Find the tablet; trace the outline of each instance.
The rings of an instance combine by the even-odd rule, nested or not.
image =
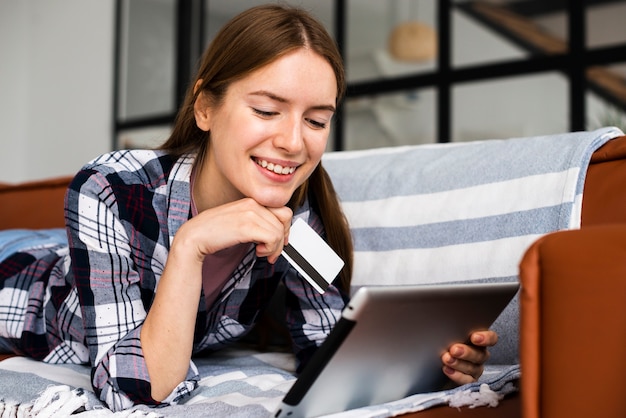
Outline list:
[[[442,370],[441,356],[452,343],[467,341],[470,334],[476,330],[488,329],[518,291],[518,282],[496,283],[363,287],[358,290],[344,309],[341,317],[327,338],[308,363],[275,412],[274,417],[313,417],[396,400],[415,394],[441,390],[448,381]]]

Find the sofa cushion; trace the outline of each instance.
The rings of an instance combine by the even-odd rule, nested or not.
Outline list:
[[[539,237],[552,231],[579,227],[582,197],[585,175],[592,153],[609,140],[624,134],[616,128],[605,128],[596,131],[500,140],[409,146],[360,151],[331,153],[325,156],[323,163],[332,178],[351,226],[355,247],[353,285],[426,284],[430,283],[480,281],[518,281],[518,264],[524,251]],[[518,362],[518,301],[517,297],[494,324],[501,337],[498,347],[492,351],[493,362],[509,364]]]

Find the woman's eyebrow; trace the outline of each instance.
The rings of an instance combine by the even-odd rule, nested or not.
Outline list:
[[[257,96],[261,96],[270,98],[272,100],[282,103],[289,103],[289,100],[283,97],[277,95],[268,91],[262,90],[252,92],[250,95]],[[330,111],[334,113],[336,110],[335,106],[328,104],[330,105],[316,105],[311,107],[311,109],[316,110],[325,110]]]

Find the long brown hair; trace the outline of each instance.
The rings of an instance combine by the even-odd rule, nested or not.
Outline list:
[[[221,104],[229,86],[258,69],[299,48],[308,48],[327,60],[335,73],[337,88],[337,105],[345,93],[345,79],[343,63],[334,41],[320,22],[301,9],[276,4],[253,7],[236,16],[222,28],[204,54],[197,74],[187,91],[185,99],[177,115],[171,136],[160,148],[175,156],[190,153],[197,153],[196,164],[200,164],[206,152],[210,133],[201,130],[196,124],[194,113],[194,104],[202,91],[215,107]],[[339,287],[347,294],[350,288],[353,259],[353,247],[349,228],[329,176],[320,163],[309,178],[295,192],[289,204],[292,209],[301,205],[308,196],[318,212],[324,225],[329,245],[341,256],[346,263],[339,276]]]

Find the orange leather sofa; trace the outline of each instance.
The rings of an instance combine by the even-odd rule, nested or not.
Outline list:
[[[582,229],[557,232],[542,237],[530,247],[520,264],[520,278],[522,285],[520,334],[520,354],[522,374],[520,393],[506,398],[495,408],[457,409],[446,407],[438,407],[406,416],[427,418],[442,417],[564,417],[587,416],[626,417],[626,398],[622,395],[623,379],[626,374],[626,334],[622,325],[626,320],[626,183],[626,135],[609,142],[594,153],[586,178],[582,209]],[[0,229],[17,228],[51,228],[64,226],[63,207],[64,194],[71,177],[64,177],[15,185],[0,184]]]
[[[0,230],[18,228],[31,229],[64,228],[64,196],[72,177],[55,178],[12,185],[8,184],[0,184]]]
[[[620,137],[608,143],[594,153],[588,170],[583,197],[581,229],[555,232],[542,237],[529,248],[520,263],[520,278],[522,289],[520,304],[520,348],[522,412],[524,418],[553,417],[626,417],[626,398],[623,392],[626,369],[626,245],[626,137]]]

